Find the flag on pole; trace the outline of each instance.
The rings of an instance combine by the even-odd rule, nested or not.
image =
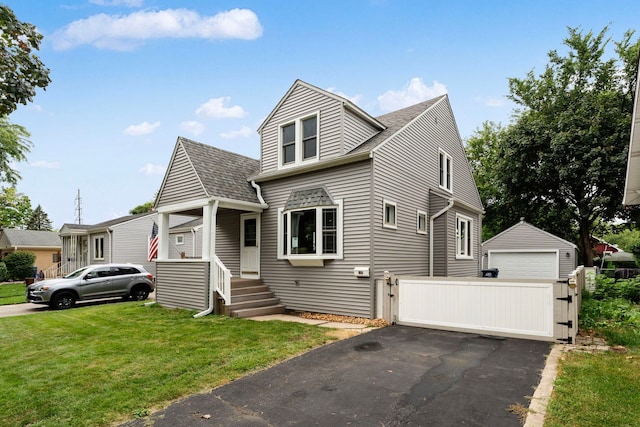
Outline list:
[[[158,225],[154,222],[152,227],[152,231],[151,236],[149,242],[148,255],[148,259],[150,263],[153,259],[157,258],[158,252]]]

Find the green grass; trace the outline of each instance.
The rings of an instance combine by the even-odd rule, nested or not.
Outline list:
[[[0,426],[93,426],[108,425],[150,413],[183,396],[211,389],[252,371],[266,367],[331,340],[330,330],[298,323],[272,321],[262,322],[218,316],[208,316],[193,320],[191,311],[166,309],[156,305],[146,307],[138,301],[40,313],[35,315],[0,318]]]
[[[22,303],[26,303],[26,286],[24,282],[20,282],[18,283],[4,283],[0,284],[0,305],[5,305]]]
[[[603,287],[593,296],[585,294],[583,299],[579,322],[581,331],[604,338],[610,346],[624,346],[625,352],[610,351],[595,353],[583,353],[571,352],[563,355],[559,363],[559,370],[545,421],[545,427],[576,426],[584,427],[597,426],[640,426],[640,306],[635,303],[636,299],[626,299],[621,297],[621,293],[629,288],[629,284],[605,282]]]

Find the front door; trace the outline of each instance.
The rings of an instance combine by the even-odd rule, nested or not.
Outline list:
[[[241,256],[240,269],[242,278],[260,278],[260,214],[255,214],[245,214],[241,215],[241,229],[240,238]]]

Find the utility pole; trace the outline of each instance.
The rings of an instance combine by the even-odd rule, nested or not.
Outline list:
[[[76,222],[78,224],[82,224],[82,211],[81,202],[82,200],[80,195],[80,191],[78,188],[76,199],[75,197],[75,202]]]

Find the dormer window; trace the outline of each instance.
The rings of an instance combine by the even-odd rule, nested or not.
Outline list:
[[[451,156],[444,151],[439,149],[439,186],[447,191],[452,192],[452,160]]]
[[[317,161],[318,157],[318,120],[319,112],[311,115],[300,118],[292,122],[280,126],[280,132],[279,136],[280,142],[280,166],[284,167],[296,165],[312,161]]]

